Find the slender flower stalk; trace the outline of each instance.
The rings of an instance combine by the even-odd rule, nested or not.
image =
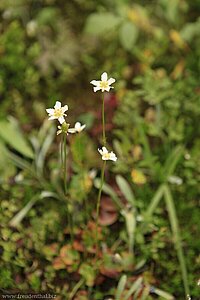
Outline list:
[[[68,110],[68,105],[64,105],[63,108],[60,101],[56,101],[54,108],[50,108],[46,109],[46,113],[47,112],[49,116],[49,120],[55,120],[57,119],[59,123],[58,128],[57,135],[62,134],[61,143],[61,162],[63,175],[64,187],[64,194],[66,198],[67,202],[66,208],[67,210],[67,219],[69,227],[71,242],[73,242],[73,220],[69,210],[69,203],[67,197],[67,145],[67,135],[70,133],[74,133],[81,132],[85,127],[85,125],[81,125],[81,123],[77,122],[74,128],[69,129],[70,124],[66,123],[65,118],[67,116],[65,112]]]
[[[96,212],[96,258],[98,258],[99,247],[98,243],[99,237],[98,239],[98,234],[99,216],[100,204],[101,196],[104,182],[105,172],[106,162],[107,160],[111,160],[116,161],[117,159],[116,155],[112,152],[110,154],[106,148],[106,142],[105,121],[105,97],[103,93],[102,102],[102,139],[103,147],[102,149],[98,149],[99,152],[102,156],[103,164],[101,172],[101,180],[98,194]],[[105,71],[101,76],[101,81],[93,80],[90,83],[95,86],[93,88],[94,92],[101,90],[102,92],[106,91],[108,92],[114,87],[110,86],[115,82],[115,79],[113,78],[108,79],[107,73]]]
[[[67,134],[63,134],[62,143],[63,143],[62,147],[63,151],[63,174],[64,188],[64,193],[66,198],[67,196]],[[67,212],[67,219],[69,226],[71,242],[73,242],[73,221],[71,213],[70,215],[69,207],[68,198],[67,201],[67,206],[66,204]]]
[[[95,233],[96,241],[96,259],[98,256],[99,247],[98,242],[98,233],[99,217],[100,202],[101,198],[102,190],[104,182],[105,173],[106,161],[104,161],[103,164],[101,172],[101,179],[100,186],[98,194],[97,202],[96,213],[96,235]]]
[[[103,134],[102,132],[103,142],[103,146],[106,146],[106,140],[105,125],[105,97],[103,93],[102,106],[102,126]]]

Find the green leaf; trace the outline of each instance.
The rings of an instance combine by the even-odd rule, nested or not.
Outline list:
[[[135,205],[135,198],[130,186],[126,180],[120,175],[117,175],[116,177],[116,181],[120,189],[124,196],[133,208]]]
[[[90,34],[97,35],[101,35],[105,33],[115,29],[119,24],[121,20],[121,18],[117,16],[113,15],[115,14],[104,12],[106,13],[95,13],[90,15],[87,20],[85,28],[85,32]]]
[[[125,49],[129,51],[132,49],[137,39],[138,35],[138,28],[131,22],[126,21],[123,25],[122,25],[120,29],[119,34],[120,41],[122,45],[124,48]]]
[[[31,148],[24,137],[22,133],[19,129],[14,122],[4,121],[0,121],[0,137],[9,145],[23,155],[29,158],[33,158],[34,156],[33,152]]]
[[[32,198],[17,214],[13,217],[9,223],[10,226],[14,227],[18,227],[18,226],[34,205],[37,201],[46,198],[55,197],[56,199],[57,195],[51,192],[45,191],[44,191],[39,194],[41,195],[37,194],[34,196]]]
[[[45,165],[45,160],[47,153],[49,149],[52,144],[53,140],[54,140],[55,132],[56,131],[54,127],[50,127],[47,133],[42,145],[36,158],[36,165],[39,172],[41,174],[43,173],[44,163]]]
[[[189,23],[188,23],[184,26],[180,32],[181,37],[188,42],[194,41],[193,40],[194,38],[200,36],[200,18],[198,18],[197,22]]]
[[[182,278],[184,286],[186,296],[190,294],[188,279],[187,269],[183,250],[181,237],[180,232],[179,224],[178,220],[175,206],[173,197],[170,189],[167,183],[164,187],[164,192],[165,200],[169,216],[169,219],[174,239],[175,246],[177,251],[177,255],[179,260],[180,267],[182,274]]]
[[[124,291],[127,280],[127,276],[126,275],[122,275],[122,276],[119,281],[117,288],[116,295],[116,300],[121,300],[121,298],[123,291]]]
[[[94,285],[95,277],[96,279],[96,274],[93,266],[91,266],[85,263],[83,263],[80,267],[79,272],[83,277],[85,279],[86,285],[91,287],[92,286]]]
[[[122,210],[121,213],[124,217],[126,222],[126,227],[128,236],[129,250],[130,253],[133,252],[134,242],[134,238],[136,226],[136,220],[135,215],[133,210],[130,211]]]
[[[5,180],[9,178],[9,176],[10,176],[14,175],[15,171],[15,167],[11,162],[9,158],[7,149],[3,142],[0,139],[0,154],[1,152],[0,159],[0,180]]]

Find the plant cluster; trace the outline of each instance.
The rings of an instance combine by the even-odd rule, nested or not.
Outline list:
[[[0,7],[0,170],[0,257],[0,291],[52,291],[58,293],[58,299],[89,300],[113,299],[118,300],[143,299],[185,299],[185,295],[194,300],[198,299],[200,291],[198,274],[200,261],[199,250],[199,194],[200,172],[199,136],[200,98],[199,74],[200,62],[200,41],[199,0],[150,1],[112,0],[82,0],[66,1],[62,0],[14,1],[0,0]],[[50,119],[58,119],[58,126],[46,120],[45,107]],[[102,91],[103,100],[99,102],[98,91]],[[74,123],[73,119],[79,120],[72,128],[69,124]],[[116,79],[108,78],[105,70]],[[102,74],[101,80],[92,80]],[[95,93],[91,93],[90,81]],[[62,99],[64,106],[57,99]]]

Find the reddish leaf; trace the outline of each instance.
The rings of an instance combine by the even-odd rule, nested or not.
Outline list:
[[[114,203],[110,197],[105,197],[107,196],[103,197],[102,197],[100,205],[101,209],[108,212],[116,212],[117,210],[115,203]]]
[[[99,224],[102,226],[106,226],[111,225],[117,221],[118,217],[118,213],[116,212],[109,212],[102,210],[100,211],[99,220]]]
[[[80,252],[84,252],[84,247],[82,243],[80,242],[82,241],[76,240],[73,242],[73,248],[78,251]]]
[[[58,257],[53,260],[53,264],[52,264],[54,269],[56,270],[65,269],[66,268],[65,264],[61,258],[59,257]]]
[[[121,271],[119,271],[114,268],[110,268],[103,266],[101,266],[100,269],[100,273],[105,276],[111,278],[115,278],[119,276],[120,272]]]

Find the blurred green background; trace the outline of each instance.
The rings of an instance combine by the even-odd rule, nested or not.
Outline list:
[[[200,144],[200,0],[148,0],[144,1],[118,0],[75,0],[71,1],[57,0],[0,0],[0,199],[1,203],[0,276],[0,286],[2,290],[54,291],[58,293],[58,299],[70,299],[70,294],[77,282],[81,284],[73,300],[102,299],[108,295],[115,297],[119,280],[124,273],[128,278],[121,298],[125,295],[135,281],[141,277],[143,281],[134,293],[136,299],[173,299],[167,294],[159,294],[155,287],[173,295],[177,299],[183,299],[185,295],[181,272],[185,268],[178,265],[181,258],[179,236],[176,231],[176,212],[179,222],[191,296],[195,300],[200,296],[200,288],[198,284],[200,259],[199,246]],[[91,234],[94,223],[94,214],[101,163],[97,150],[101,143],[101,93],[94,94],[89,81],[99,78],[104,71],[117,80],[113,91],[106,96],[106,126],[108,142],[119,158],[116,164],[109,164],[106,173],[107,188],[104,192],[101,205],[101,242],[103,249],[99,267],[95,270],[92,254],[93,238]],[[69,138],[68,153],[68,181],[70,209],[75,218],[76,234],[75,244],[70,246],[66,216],[66,204],[61,195],[62,185],[59,161],[59,139],[55,133],[55,123],[47,121],[45,109],[54,105],[56,100],[69,105],[68,122],[74,124],[77,120],[87,124],[87,129],[83,134]],[[149,206],[156,199],[160,200],[159,206]],[[114,260],[116,253],[120,255],[121,262]],[[176,210],[170,209],[172,201]]]

